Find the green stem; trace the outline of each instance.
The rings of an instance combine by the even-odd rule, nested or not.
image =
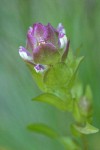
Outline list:
[[[84,150],[88,150],[88,143],[87,139],[85,135],[82,136],[83,149]]]

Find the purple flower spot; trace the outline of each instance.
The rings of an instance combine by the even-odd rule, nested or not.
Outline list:
[[[45,66],[41,65],[42,64],[38,64],[33,68],[37,71],[35,72],[42,72],[46,69]]]

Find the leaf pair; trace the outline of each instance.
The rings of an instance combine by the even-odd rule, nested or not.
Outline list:
[[[51,128],[46,125],[37,123],[33,124],[32,124],[27,127],[28,129],[29,130],[33,132],[34,132],[45,135],[46,136],[50,138],[52,138],[58,140],[62,145],[63,143],[63,147],[64,146],[66,150],[68,149],[69,150],[80,150],[79,146],[70,138],[68,137],[64,137],[58,134],[55,130]]]

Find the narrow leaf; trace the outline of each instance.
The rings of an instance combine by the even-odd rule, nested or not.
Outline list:
[[[42,94],[32,99],[32,100],[37,101],[44,102],[54,106],[59,109],[64,111],[67,110],[67,106],[66,106],[64,101],[55,95],[49,93],[45,93],[43,94]]]
[[[92,101],[93,96],[92,93],[91,87],[88,85],[87,84],[85,92],[85,96],[90,100]]]
[[[44,124],[38,123],[34,123],[36,124],[32,124],[28,125],[27,129],[28,127],[28,131],[29,130],[33,132],[34,132],[45,135],[51,138],[55,138],[59,137],[59,134],[51,128]]]
[[[84,117],[83,119],[80,113],[80,112],[77,101],[74,99],[73,108],[73,115],[76,121],[78,122],[82,122],[84,119]]]
[[[73,84],[75,80],[77,71],[80,65],[84,58],[84,56],[77,58],[74,63],[74,66],[72,66],[73,72],[73,74],[68,84],[69,89],[71,87],[72,87]]]
[[[77,58],[75,64],[76,62],[75,69],[75,73],[77,71],[80,65],[84,58],[84,56]]]
[[[97,128],[93,126],[88,123],[86,123],[86,125],[82,127],[83,126],[74,125],[75,129],[79,131],[80,133],[85,134],[91,134],[96,133],[100,130],[98,129]]]

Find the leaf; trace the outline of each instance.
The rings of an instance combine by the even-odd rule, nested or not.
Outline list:
[[[78,81],[80,80],[76,80],[74,86],[72,88],[72,94],[74,98],[75,96],[78,100],[78,102],[83,95],[83,86],[81,82]]]
[[[55,95],[48,93],[44,93],[40,95],[32,99],[32,100],[37,101],[44,102],[54,106],[59,109],[65,111],[67,108],[67,106],[66,106],[64,101]]]
[[[61,62],[56,64],[50,68],[49,69],[45,74],[44,77],[44,82],[48,87],[57,88],[55,87],[59,88],[57,87],[63,87],[66,83],[67,82],[68,82],[71,77],[71,73],[70,70],[65,63]]]
[[[71,78],[68,84],[69,89],[71,87],[72,87],[76,77],[76,74],[80,65],[84,58],[84,56],[77,58],[74,62],[73,60],[73,65],[70,67],[72,67],[73,73]]]
[[[83,119],[81,115],[80,112],[77,101],[75,100],[77,99],[74,99],[73,106],[73,115],[76,121],[78,122],[82,122],[84,118]]]
[[[43,74],[39,73],[36,72],[33,65],[29,64],[28,62],[27,65],[32,74],[32,76],[35,81],[41,90],[44,91],[43,77]]]
[[[100,130],[99,129],[93,126],[88,123],[87,122],[85,126],[82,126],[74,125],[74,128],[78,131],[83,134],[91,134],[96,133]]]
[[[85,96],[90,100],[92,100],[93,96],[92,93],[91,88],[88,84],[86,87],[85,94]]]
[[[74,73],[76,73],[80,65],[84,58],[84,56],[80,56],[82,57],[77,58],[75,62],[75,66]]]
[[[34,123],[36,124],[32,124],[28,125],[27,129],[33,132],[34,132],[45,135],[51,138],[58,138],[59,136],[59,134],[51,128],[44,124],[40,123]]]
[[[62,137],[61,136],[60,141],[64,146],[66,150],[80,150],[79,146],[70,138],[68,137]]]
[[[71,124],[71,127],[70,125],[71,132],[74,136],[79,137],[82,135],[78,130],[75,130],[77,129],[73,126],[76,124]]]
[[[66,60],[66,64],[70,67],[74,59],[74,57],[72,49],[69,48],[68,55]]]

